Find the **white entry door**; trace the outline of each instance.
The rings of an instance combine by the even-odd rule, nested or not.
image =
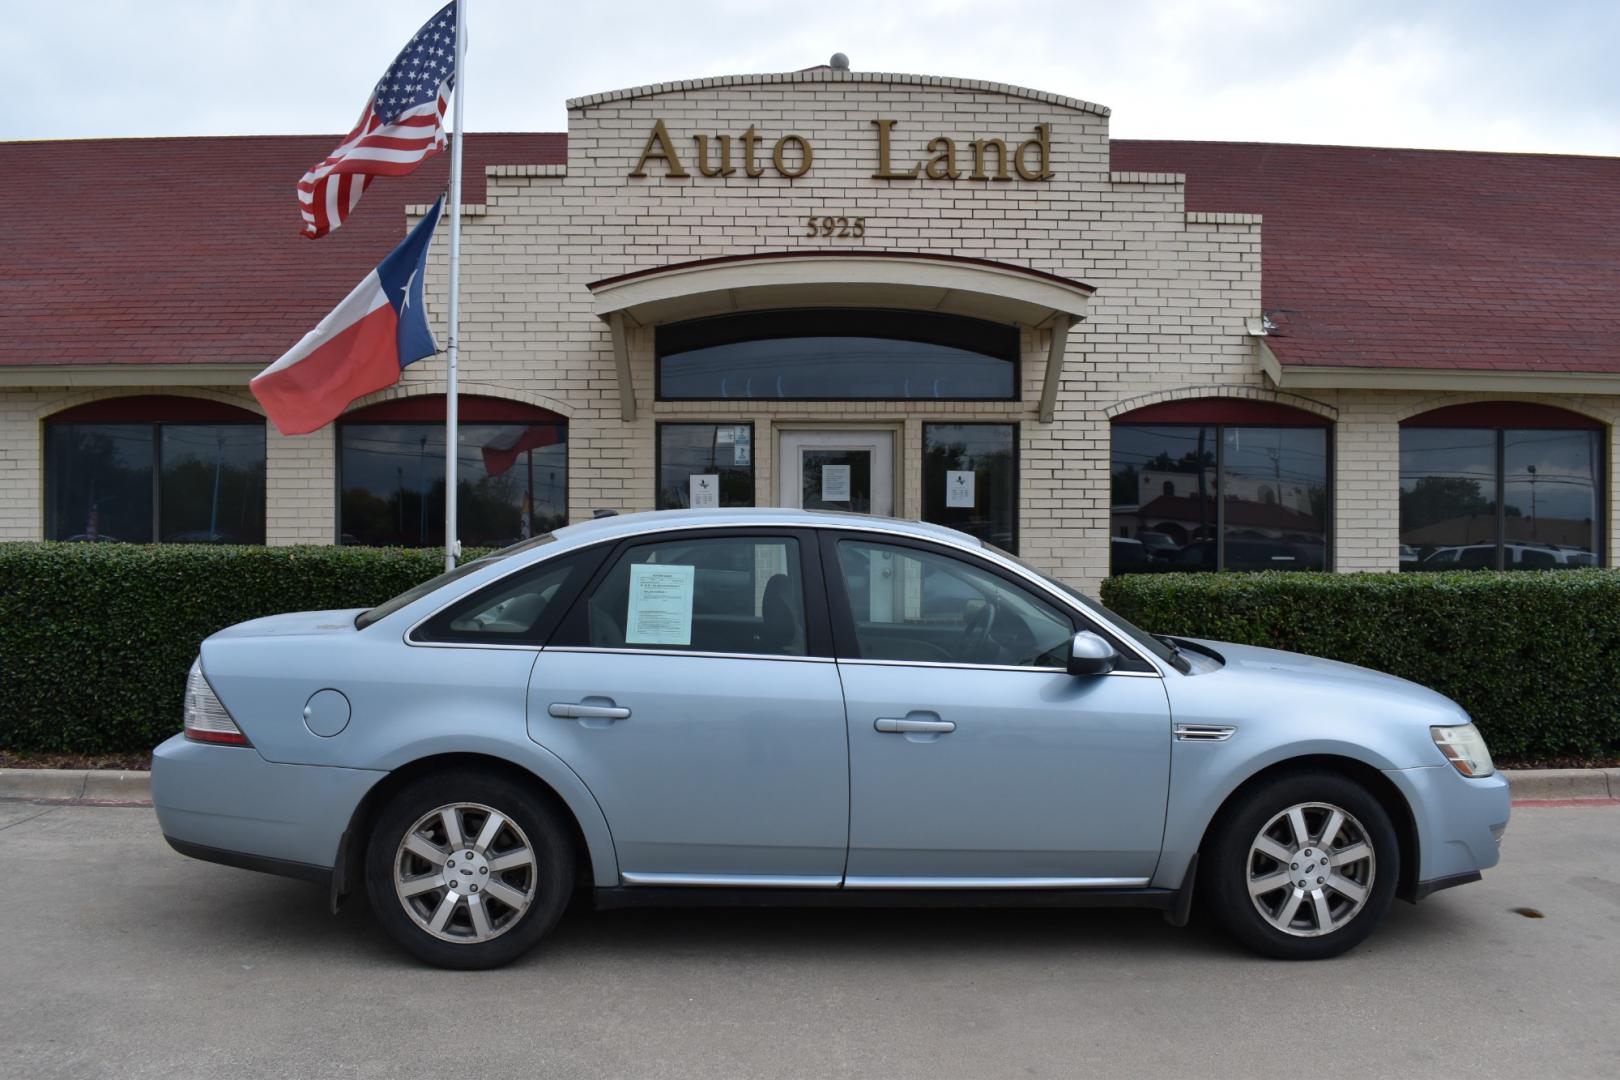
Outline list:
[[[886,516],[893,515],[893,432],[885,430],[789,431],[780,435],[779,449],[780,503],[786,507],[848,511]]]

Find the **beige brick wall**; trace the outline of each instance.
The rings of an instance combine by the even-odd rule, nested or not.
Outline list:
[[[1274,393],[1260,372],[1244,320],[1259,314],[1262,222],[1249,214],[1188,214],[1179,175],[1109,173],[1107,110],[1061,98],[954,80],[813,72],[748,80],[712,80],[570,102],[568,166],[493,168],[486,203],[463,217],[462,391],[529,401],[569,417],[570,515],[581,520],[597,508],[648,509],[654,504],[654,424],[670,419],[753,421],[758,503],[776,503],[776,433],[782,428],[837,419],[895,429],[901,476],[896,512],[920,514],[917,467],[923,422],[997,419],[1021,424],[1021,549],[1033,562],[1089,588],[1108,572],[1109,417],[1154,401],[1214,394],[1294,403],[1335,419],[1335,563],[1341,570],[1397,567],[1398,422],[1404,416],[1453,399],[1431,394],[1324,391],[1303,396]],[[1048,332],[1024,328],[1022,397],[1011,403],[656,403],[651,331],[635,329],[628,338],[639,418],[623,423],[608,328],[592,312],[588,282],[622,273],[712,256],[853,249],[866,252],[917,251],[997,260],[1085,282],[1096,288],[1087,319],[1072,330],[1053,424],[1038,420]],[[1013,148],[1039,124],[1050,124],[1054,179],[1042,182],[874,180],[877,118],[894,120],[895,165],[908,166],[936,134],[954,138],[965,163],[969,139],[999,136]],[[334,438],[329,430],[297,438],[268,437],[269,542],[331,542],[335,532]],[[39,418],[81,399],[64,391],[0,390],[0,537],[38,537],[40,526]],[[739,134],[752,125],[764,140],[765,175],[698,176],[691,136]],[[656,120],[663,119],[690,175],[669,179],[656,161],[645,178],[628,177]],[[799,179],[781,178],[768,165],[770,143],[787,132],[813,143],[815,165]],[[860,240],[804,236],[806,215],[864,216],[867,234]],[[376,398],[443,392],[443,357],[412,365],[400,386]],[[447,244],[440,237],[428,287],[429,306],[442,321]],[[1546,399],[1616,422],[1620,399]],[[1611,462],[1609,549],[1620,526],[1620,464]],[[255,408],[245,391],[229,391],[228,399]]]

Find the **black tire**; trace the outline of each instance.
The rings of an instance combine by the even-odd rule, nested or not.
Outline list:
[[[376,917],[391,937],[418,958],[438,967],[469,970],[500,967],[528,951],[554,926],[571,897],[574,879],[574,855],[568,834],[556,811],[531,787],[506,776],[474,769],[458,769],[424,776],[407,783],[386,802],[373,823],[366,850],[365,873],[368,896]],[[482,914],[498,931],[485,940],[474,940],[469,895],[462,891],[444,933],[460,930],[469,936],[464,940],[445,940],[420,923],[395,885],[396,860],[413,860],[400,851],[408,830],[439,808],[467,803],[495,811],[508,821],[499,836],[510,850],[521,850],[523,840],[533,855],[532,868],[498,872],[499,884],[513,883],[529,897],[526,909],[503,905],[490,889],[488,867],[482,864],[457,887],[476,893],[475,883],[483,881]],[[433,906],[450,892],[443,887],[417,897],[415,904]],[[474,825],[489,819],[473,808],[459,812],[456,820]],[[433,865],[425,860],[410,863],[428,872]],[[466,835],[464,841],[470,851],[475,838]],[[430,872],[445,874],[448,863]],[[502,845],[492,842],[490,852]]]
[[[1200,859],[1201,891],[1210,914],[1233,937],[1259,954],[1286,960],[1325,959],[1345,953],[1371,934],[1388,910],[1401,872],[1399,843],[1387,811],[1365,788],[1343,775],[1318,770],[1281,774],[1242,794],[1220,815]],[[1335,928],[1320,933],[1322,918],[1313,909],[1297,913],[1293,933],[1279,928],[1260,911],[1262,905],[1270,907],[1275,918],[1283,918],[1283,906],[1294,891],[1292,883],[1257,900],[1250,895],[1251,874],[1260,879],[1276,874],[1311,873],[1302,905],[1313,904],[1315,874],[1320,873],[1321,849],[1308,847],[1311,861],[1291,861],[1287,867],[1251,850],[1268,824],[1294,806],[1319,803],[1344,811],[1372,850],[1372,863],[1347,866],[1348,873],[1371,875],[1358,909]],[[1329,903],[1343,908],[1349,898],[1328,888],[1323,893]],[[1334,848],[1347,851],[1348,845],[1336,839]],[[1324,813],[1318,809],[1307,816],[1320,820]],[[1292,832],[1284,822],[1276,827]]]

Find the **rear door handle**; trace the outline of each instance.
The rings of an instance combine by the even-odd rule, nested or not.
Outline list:
[[[594,719],[617,720],[629,718],[632,711],[626,707],[565,703],[552,703],[547,710],[552,717],[564,719]]]
[[[953,732],[956,726],[954,722],[941,720],[922,720],[906,718],[877,718],[874,723],[875,731],[887,733],[946,733]]]

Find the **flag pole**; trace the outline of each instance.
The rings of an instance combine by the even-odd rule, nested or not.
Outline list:
[[[467,0],[458,0],[456,5],[453,129],[451,155],[449,282],[446,411],[445,566],[447,571],[454,569],[460,549],[457,530],[458,460],[458,387],[460,251],[461,229],[461,191],[464,135],[463,123],[465,35],[464,11]]]

